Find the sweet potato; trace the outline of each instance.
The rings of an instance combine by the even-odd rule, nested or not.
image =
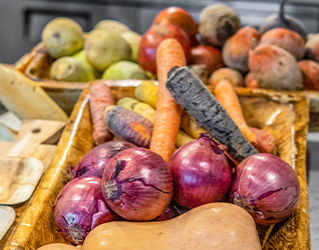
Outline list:
[[[253,50],[249,52],[249,68],[254,77],[260,86],[260,88],[279,90],[292,91],[301,90],[303,89],[302,80],[302,76],[297,62],[295,58],[292,54],[281,48],[275,45],[259,45]]]
[[[269,31],[262,35],[259,45],[271,44],[276,45],[286,50],[295,56],[296,60],[300,60],[303,56],[305,52],[305,43],[303,39],[297,32],[284,28],[277,28],[275,29],[269,30]]]
[[[226,66],[236,69],[245,74],[248,70],[248,55],[249,51],[255,47],[258,43],[260,39],[260,35],[253,26],[249,26],[239,29],[234,35],[227,39],[222,49],[222,54],[223,60]]]

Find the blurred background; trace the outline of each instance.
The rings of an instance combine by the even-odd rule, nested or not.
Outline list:
[[[243,25],[251,24],[258,28],[269,14],[277,13],[279,8],[279,0],[262,0],[256,1],[246,0],[242,1],[230,0],[225,1],[187,0],[89,0],[0,0],[0,61],[4,63],[14,63],[22,56],[36,45],[41,39],[41,33],[45,25],[51,20],[57,17],[62,16],[70,17],[78,22],[85,31],[90,31],[101,19],[110,19],[117,20],[129,26],[132,30],[142,34],[148,29],[154,18],[161,9],[171,6],[178,6],[190,11],[197,22],[199,14],[205,6],[215,3],[222,3],[234,9],[238,14]],[[319,0],[291,0],[285,4],[285,13],[297,18],[303,22],[308,33],[315,33],[319,31]]]

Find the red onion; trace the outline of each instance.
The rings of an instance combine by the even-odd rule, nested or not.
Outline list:
[[[270,154],[262,153],[248,157],[238,165],[236,173],[231,190],[231,201],[235,204],[244,208],[251,214],[257,224],[265,225],[269,225],[281,222],[290,216],[295,210],[299,202],[300,196],[300,183],[296,173],[290,165],[280,158]]]
[[[115,156],[107,165],[104,171],[102,179],[102,190],[104,198],[113,211],[125,219],[136,221],[144,221],[151,220],[160,215],[170,202],[173,194],[173,184],[171,172],[167,167],[165,161],[157,154],[147,149],[141,148],[130,148],[122,151]]]
[[[207,203],[220,201],[230,188],[232,175],[230,166],[226,156],[224,153],[211,138],[208,134],[201,134],[199,138],[184,145],[175,152],[168,163],[169,168],[172,170],[174,183],[174,200],[181,205],[191,209]]]
[[[135,145],[129,142],[123,141],[109,141],[94,148],[87,152],[80,162],[77,167],[71,169],[71,174],[73,178],[81,176],[95,176],[102,177],[103,172],[106,165],[111,158],[118,153],[124,149],[136,147]]]
[[[79,177],[69,182],[60,192],[54,204],[54,209],[55,221],[58,227],[57,231],[66,239],[76,244],[82,243],[87,235],[92,229],[101,224],[112,220],[115,215],[106,203],[103,197],[101,187],[101,178],[97,177]]]
[[[155,217],[155,221],[162,221],[171,219],[176,217],[190,210],[186,208],[181,206],[175,202],[173,201],[171,201],[171,202],[165,209],[162,213],[161,215],[156,218]]]

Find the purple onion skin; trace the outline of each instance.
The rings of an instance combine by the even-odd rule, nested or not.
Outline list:
[[[186,212],[190,210],[186,208],[181,206],[175,202],[173,200],[165,209],[162,213],[162,214],[153,220],[158,221],[162,221],[171,219],[176,217],[180,215],[185,213]]]
[[[173,174],[174,186],[174,200],[181,205],[189,209],[208,203],[220,201],[230,188],[232,176],[231,169],[226,156],[224,153],[211,138],[208,134],[201,134],[199,138],[184,145],[176,151],[168,162],[168,166],[171,170]]]
[[[84,176],[82,177],[91,176],[96,176],[101,178],[105,167],[109,160],[115,155],[125,149],[137,147],[135,145],[129,142],[123,141],[109,141],[98,146],[94,148],[87,152],[80,162],[77,167],[76,167],[71,170],[73,178]]]
[[[101,187],[101,178],[97,177],[79,177],[69,182],[60,192],[54,204],[54,210],[55,222],[58,227],[57,231],[66,239],[76,244],[82,244],[87,235],[92,229],[101,224],[112,220],[116,216],[106,203],[103,197]]]
[[[262,153],[248,157],[237,166],[237,171],[232,184],[230,201],[235,204],[244,208],[251,214],[257,224],[268,225],[278,223],[286,219],[296,210],[300,197],[300,183],[296,173],[290,165],[280,158],[270,154]]]
[[[146,221],[154,219],[161,214],[171,201],[173,193],[173,182],[171,172],[162,158],[157,154],[145,148],[130,148],[122,151],[112,158],[107,165],[104,171],[102,179],[102,190],[104,198],[113,211],[120,216],[128,220],[135,221]]]

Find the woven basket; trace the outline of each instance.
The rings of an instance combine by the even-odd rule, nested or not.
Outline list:
[[[259,90],[251,90],[240,88],[236,90],[239,96],[245,117],[249,125],[262,129],[272,134],[278,141],[278,155],[294,168],[299,178],[301,186],[301,200],[295,213],[285,221],[272,227],[262,226],[257,227],[263,249],[294,250],[311,250],[310,243],[309,214],[305,162],[306,138],[308,127],[309,101],[304,96],[292,93],[285,94],[273,91]],[[67,181],[66,169],[68,164],[73,165],[79,163],[83,155],[94,146],[92,136],[92,126],[88,101],[89,86],[84,90],[75,106],[68,123],[62,135],[56,151],[56,154],[27,208],[20,218],[14,231],[4,247],[5,250],[26,249],[34,250],[41,246],[55,242],[68,243],[56,231],[52,206],[59,192]],[[111,88],[113,96],[116,100],[124,96],[134,97],[134,88],[140,81],[105,81]]]

